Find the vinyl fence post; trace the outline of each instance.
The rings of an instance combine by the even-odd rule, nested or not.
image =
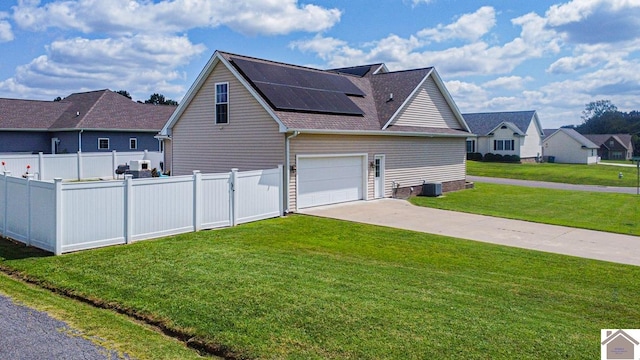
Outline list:
[[[31,182],[33,175],[29,174],[26,178],[26,184],[27,196],[26,200],[27,210],[27,220],[26,218],[27,224],[26,245],[29,246],[31,245],[31,234],[32,218],[31,213],[32,215],[31,192]]]
[[[79,151],[77,153],[77,180],[81,180],[83,174],[82,153],[83,152]]]
[[[230,192],[231,212],[231,226],[237,226],[238,210],[238,200],[237,177],[238,169],[232,167],[230,177],[230,188],[231,194]]]
[[[54,200],[55,204],[55,215],[55,245],[54,255],[62,255],[63,228],[62,224],[63,220],[62,187],[62,178],[54,178],[55,192]]]
[[[7,225],[8,207],[8,203],[7,199],[8,193],[8,184],[7,179],[11,172],[7,171],[3,171],[3,187],[2,189],[4,197],[3,209],[2,210],[3,221],[2,234],[5,235],[7,234]]]
[[[125,224],[124,228],[125,232],[124,236],[125,238],[125,244],[130,244],[132,235],[133,215],[133,193],[132,188],[133,175],[129,174],[126,174],[124,183],[125,209]]]
[[[278,164],[279,184],[279,210],[280,216],[284,216],[284,167],[281,163],[279,166]]]
[[[38,170],[39,178],[37,179],[42,180],[44,177],[44,159],[43,152],[39,152],[38,155],[39,164],[38,165]]]
[[[196,232],[201,230],[202,217],[201,204],[201,187],[202,175],[199,170],[194,170],[193,173],[193,227]]]
[[[116,178],[115,170],[117,169],[117,157],[116,150],[113,150],[112,153],[112,165],[111,174],[113,179],[117,179]]]
[[[3,215],[4,219],[3,223],[4,225],[4,234],[6,235],[8,232],[8,226],[7,222],[8,216],[8,207],[9,209],[8,202],[8,182],[7,180],[11,173],[10,171],[4,171],[4,190],[3,188],[4,194],[4,200],[5,198]]]

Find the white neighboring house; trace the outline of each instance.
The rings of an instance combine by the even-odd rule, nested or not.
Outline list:
[[[554,162],[561,163],[584,164],[595,164],[599,162],[598,153],[599,146],[594,143],[573,129],[565,128],[560,128],[543,139],[543,156],[546,157],[554,156]]]
[[[462,114],[471,131],[478,137],[467,139],[467,153],[476,152],[484,155],[488,153],[507,155],[518,155],[522,161],[536,161],[541,155],[542,138],[544,133],[538,117],[536,111],[518,111],[512,112],[473,113]]]

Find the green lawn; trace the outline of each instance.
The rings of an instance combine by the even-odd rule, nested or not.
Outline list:
[[[568,359],[599,358],[600,328],[637,328],[640,317],[640,267],[629,266],[506,247],[427,234],[312,217],[295,215],[213,231],[207,231],[54,257],[32,257],[8,242],[0,241],[0,267],[14,269],[44,286],[90,299],[96,303],[141,316],[200,341],[223,354],[253,358],[320,359]]]
[[[637,168],[604,165],[588,165],[568,164],[546,163],[526,163],[520,164],[479,162],[475,161],[467,161],[467,174],[477,176],[519,179],[528,180],[534,180],[575,184],[632,187],[637,186]],[[623,173],[623,178],[619,179],[619,173]]]
[[[475,189],[448,193],[441,197],[436,198],[428,197],[414,197],[409,200],[414,204],[428,207],[537,222],[640,236],[640,199],[637,195],[625,194],[573,191],[492,184],[486,183],[475,183]]]

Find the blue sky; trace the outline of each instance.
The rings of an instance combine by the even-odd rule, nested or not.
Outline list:
[[[462,112],[537,110],[545,128],[581,123],[581,112],[587,102],[608,98],[623,111],[640,110],[640,0],[513,1],[423,0],[338,1],[334,0],[175,0],[171,1],[129,0],[19,0],[0,2],[0,97],[49,100],[75,92],[103,89],[128,90],[135,100],[143,100],[156,91],[179,102],[215,49],[295,64],[326,68],[384,62],[392,70],[435,66]]]

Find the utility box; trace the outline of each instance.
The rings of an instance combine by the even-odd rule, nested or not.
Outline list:
[[[150,160],[131,160],[129,166],[129,170],[133,171],[137,171],[150,170]]]
[[[440,183],[428,183],[424,182],[422,186],[422,191],[421,196],[436,197],[441,196],[442,194],[442,184]]]

